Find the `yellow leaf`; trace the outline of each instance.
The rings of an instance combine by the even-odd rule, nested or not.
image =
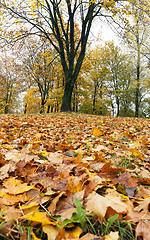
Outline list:
[[[86,167],[86,172],[88,173],[89,177],[90,178],[96,175],[96,173],[91,173]]]
[[[138,142],[134,142],[135,147],[140,147],[141,144]]]
[[[31,233],[31,234],[34,240],[41,240],[41,238],[36,237],[36,236],[34,232]]]
[[[67,190],[71,192],[72,193],[80,192],[82,189],[82,185],[80,181],[77,177],[72,176],[68,177],[68,179]]]
[[[71,232],[73,236],[73,237],[78,238],[79,238],[80,234],[84,231],[78,226]]]
[[[40,139],[42,135],[42,133],[37,133],[35,136],[37,136],[35,137]]]
[[[0,191],[0,197],[3,197],[8,194],[4,193],[6,192]]]
[[[3,148],[10,150],[14,149],[14,147],[7,145],[3,145]]]
[[[49,156],[49,152],[43,151],[39,152],[39,153],[42,157],[47,158]]]
[[[145,158],[142,152],[141,152],[137,149],[135,148],[130,150],[135,157],[139,157],[141,160],[145,160]]]
[[[6,189],[5,188],[5,192],[7,192],[7,193],[16,195],[22,193],[26,192],[34,188],[34,185],[30,186],[27,185],[27,183],[23,183],[19,180],[12,178],[5,180],[3,184]]]
[[[21,218],[24,219],[35,222],[40,223],[44,226],[45,225],[50,225],[48,224],[52,225],[55,225],[55,223],[50,220],[49,219],[46,213],[47,212],[43,212],[35,211],[34,213],[25,215]]]
[[[103,134],[103,132],[100,128],[94,127],[93,131],[93,135],[96,137],[102,136]]]
[[[30,213],[37,211],[39,207],[39,203],[35,202],[34,202],[32,203],[31,203],[27,205],[20,206],[20,209],[23,210],[25,216],[27,214],[32,214]]]

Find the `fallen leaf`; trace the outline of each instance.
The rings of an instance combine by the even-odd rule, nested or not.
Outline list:
[[[34,213],[33,211],[33,213],[22,216],[21,218],[24,219],[38,223],[40,223],[44,226],[45,225],[50,225],[48,224],[53,225],[55,225],[55,223],[49,219],[46,212],[35,211]]]
[[[23,182],[14,178],[8,178],[10,179],[5,180],[3,184],[3,185],[6,189],[4,191],[10,194],[14,194],[15,195],[23,193],[28,191],[34,188],[34,185],[30,186],[29,187],[27,183],[21,183]]]
[[[58,233],[58,229],[55,227],[51,225],[44,225],[43,227],[43,231],[47,234],[48,240],[56,240],[57,235]]]
[[[36,237],[35,233],[33,232],[31,232],[31,234],[34,240],[41,240],[41,238]]]
[[[83,237],[79,238],[82,240],[102,240],[102,237],[99,237],[90,233],[85,234]]]
[[[109,234],[104,236],[104,239],[107,240],[118,240],[119,238],[119,233],[117,232],[112,232],[112,230]]]
[[[55,211],[56,209],[56,206],[59,200],[62,196],[66,194],[66,192],[65,191],[61,191],[58,195],[58,196],[55,197],[48,208],[48,210],[52,215]]]
[[[140,237],[138,238],[142,237],[143,239],[144,240],[149,240],[150,238],[150,220],[145,219],[141,219],[137,225],[135,232],[136,232],[136,237]]]
[[[93,135],[96,137],[99,137],[103,135],[104,134],[102,130],[101,129],[101,128],[94,127],[93,131]]]
[[[12,163],[8,164],[7,164],[0,168],[0,179],[2,180],[9,177],[9,173],[14,172],[16,170],[16,166]]]
[[[108,205],[107,204],[104,197],[103,197],[98,194],[93,192],[94,193],[89,194],[88,198],[87,198],[88,200],[86,204],[86,211],[95,213],[96,214],[99,216],[101,216],[103,219],[105,215],[107,210]]]

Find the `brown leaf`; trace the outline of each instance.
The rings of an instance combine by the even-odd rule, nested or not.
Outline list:
[[[82,240],[102,240],[102,237],[99,237],[90,233],[85,234],[83,237],[79,238]]]
[[[0,234],[3,236],[9,237],[10,233],[11,233],[11,229],[12,229],[14,225],[13,222],[9,222],[2,224],[0,230]]]
[[[150,238],[150,220],[143,219],[137,224],[136,231],[136,237],[142,237],[143,239],[144,240],[149,240]]]
[[[61,216],[61,221],[64,221],[66,219],[71,219],[73,213],[75,213],[76,209],[75,207],[74,200],[76,198],[80,201],[82,202],[83,201],[84,193],[84,189],[83,191],[75,193],[68,193],[67,197],[65,197],[65,196],[61,198],[57,207],[57,215]]]
[[[58,196],[55,197],[52,201],[49,207],[48,208],[48,212],[49,210],[50,214],[54,214],[55,210],[56,210],[56,206],[59,200],[62,196],[66,194],[66,192],[65,191],[61,191],[58,195]]]
[[[107,206],[108,207],[104,197],[103,197],[98,194],[93,192],[94,193],[89,194],[88,198],[86,199],[88,200],[86,204],[86,211],[95,213],[99,216],[103,217],[104,219],[107,210]]]
[[[2,180],[9,177],[9,173],[14,172],[16,169],[16,167],[14,163],[9,163],[7,164],[6,164],[2,167],[0,169],[0,179]]]
[[[137,187],[138,186],[137,181],[138,180],[133,179],[129,173],[125,172],[119,176],[117,180],[117,181],[119,184],[123,184],[124,186],[131,187]]]
[[[47,234],[48,240],[56,240],[57,235],[58,233],[58,229],[55,227],[51,225],[44,225],[43,227],[43,231]]]

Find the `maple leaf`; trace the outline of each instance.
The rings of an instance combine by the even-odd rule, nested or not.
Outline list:
[[[28,191],[34,188],[34,185],[30,186],[29,187],[27,183],[22,183],[22,181],[12,178],[8,178],[10,179],[5,180],[3,184],[3,185],[6,189],[4,191],[10,194],[14,194],[15,195],[23,193]]]
[[[101,128],[94,127],[93,131],[93,135],[96,137],[99,137],[103,135],[104,134],[102,130],[101,129]]]

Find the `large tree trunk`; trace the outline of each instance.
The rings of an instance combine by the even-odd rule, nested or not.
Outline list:
[[[47,113],[50,113],[50,105],[48,105],[47,108]]]
[[[42,98],[41,100],[40,113],[40,114],[44,113],[45,100],[45,99]]]
[[[78,91],[77,93],[78,88],[77,81],[75,84],[73,95],[73,112],[78,112]]]
[[[65,84],[64,94],[63,96],[61,110],[63,112],[69,111],[73,110],[71,108],[71,101],[74,85],[74,81],[72,78],[70,81],[66,81]]]

